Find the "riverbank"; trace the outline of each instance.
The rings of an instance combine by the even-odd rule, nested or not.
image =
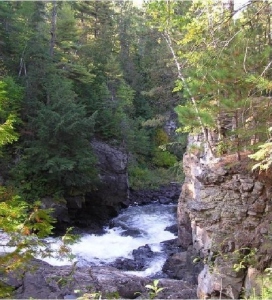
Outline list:
[[[147,285],[153,285],[154,279],[159,279],[159,286],[165,288],[155,298],[191,299],[196,297],[196,278],[191,276],[181,278],[173,268],[173,263],[180,266],[184,261],[183,257],[178,255],[183,252],[177,239],[177,221],[176,213],[178,188],[170,192],[169,188],[163,187],[159,190],[142,192],[142,199],[149,198],[145,202],[141,201],[122,210],[119,216],[110,221],[100,234],[91,234],[87,231],[83,235],[81,227],[82,241],[71,248],[76,256],[76,260],[68,265],[52,265],[60,262],[51,258],[48,262],[37,260],[30,262],[23,273],[10,275],[6,283],[11,285],[16,291],[12,298],[59,299],[70,299],[79,297],[86,293],[101,293],[104,298],[125,298],[129,299],[140,298],[144,299],[149,298]],[[56,243],[56,240],[51,238],[51,242]],[[165,191],[169,192],[160,194]],[[161,204],[166,202],[169,204]]]

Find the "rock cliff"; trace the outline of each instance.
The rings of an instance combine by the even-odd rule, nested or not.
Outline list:
[[[202,269],[198,277],[198,297],[202,299],[214,298],[237,299],[244,293],[248,295],[254,284],[254,279],[256,275],[270,265],[272,258],[271,251],[272,243],[270,239],[271,235],[272,203],[271,184],[250,171],[249,162],[246,154],[242,155],[242,160],[238,162],[233,154],[217,159],[213,159],[203,150],[201,136],[191,137],[183,161],[185,180],[179,200],[178,211],[179,240],[182,247],[188,249],[192,258],[203,263]]]
[[[57,228],[61,230],[70,226],[87,227],[91,232],[101,231],[102,227],[112,218],[116,216],[121,208],[129,205],[129,192],[127,168],[127,154],[121,149],[110,145],[101,141],[93,140],[91,146],[97,158],[97,169],[99,174],[100,182],[95,190],[90,191],[84,194],[76,195],[66,195],[62,202],[57,202],[49,197],[43,199],[44,206],[47,208],[54,208],[54,216],[57,221]]]
[[[128,206],[128,190],[127,157],[125,152],[118,148],[97,140],[93,140],[91,144],[94,152],[97,157],[97,167],[100,179],[100,184],[98,184],[97,189],[86,193],[84,201],[76,202],[74,196],[71,202],[67,197],[69,213],[77,226],[86,226],[90,227],[95,226],[103,226],[110,219],[116,216],[122,206],[123,207]]]

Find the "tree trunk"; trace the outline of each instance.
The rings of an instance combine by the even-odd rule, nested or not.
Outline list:
[[[51,22],[51,30],[50,49],[50,56],[53,57],[54,53],[54,49],[56,41],[56,31],[57,13],[57,6],[56,1],[53,1],[52,15]]]
[[[239,161],[241,160],[240,149],[240,141],[238,133],[236,131],[235,135],[235,139],[236,153],[237,160]],[[233,122],[233,126],[234,128],[232,129],[237,130],[238,128],[238,111],[236,110],[234,115]]]
[[[212,149],[211,143],[210,143],[207,131],[200,117],[199,111],[196,101],[189,88],[185,79],[185,78],[182,73],[180,64],[179,63],[173,47],[171,39],[168,33],[166,31],[163,35],[169,48],[171,52],[175,63],[177,68],[178,73],[178,77],[183,83],[189,95],[196,113],[198,121],[201,127],[205,142],[206,142],[209,150],[212,156],[214,156],[214,153]]]

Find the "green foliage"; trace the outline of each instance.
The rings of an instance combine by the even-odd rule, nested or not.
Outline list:
[[[174,180],[181,183],[184,181],[185,177],[185,175],[183,169],[183,165],[181,161],[177,161],[179,162],[176,162],[173,166],[169,168],[169,172],[171,175],[171,176],[173,179]]]
[[[167,134],[162,128],[158,128],[156,131],[155,136],[155,144],[158,146],[160,146],[168,143],[169,142],[169,138]]]
[[[1,67],[0,97],[0,117],[3,131],[0,143],[6,146],[8,154],[2,162],[6,174],[12,167],[10,180],[27,201],[46,195],[59,195],[76,190],[84,191],[95,187],[97,178],[95,167],[96,162],[89,145],[90,139],[94,136],[120,145],[137,160],[146,165],[152,160],[155,148],[154,128],[144,123],[168,112],[178,100],[178,96],[172,94],[174,76],[171,69],[165,44],[161,42],[161,35],[146,24],[146,16],[128,2],[71,2],[63,3],[35,2],[17,2],[0,3],[0,35],[4,45],[1,49],[2,62]],[[18,80],[18,84],[8,76],[10,73]],[[57,16],[54,20],[53,8],[57,9]],[[165,120],[161,120],[160,127],[164,126]]]
[[[221,142],[220,140],[216,146],[216,154],[219,156],[221,156],[228,152],[229,148],[230,150],[231,144],[229,141],[230,140],[221,140]]]
[[[82,300],[93,299],[97,299],[101,300],[102,299],[102,295],[101,292],[92,292],[88,293],[85,293],[81,296],[76,299],[78,300]],[[74,292],[78,293],[79,291],[77,290]],[[110,299],[112,298],[108,298],[106,299]],[[113,299],[115,299],[114,297]]]
[[[265,32],[270,25],[270,15],[267,17],[267,11],[271,9],[271,2],[263,5],[259,2],[251,2],[235,21],[231,18],[236,14],[227,6],[222,9],[222,2],[206,1],[187,2],[185,6],[178,1],[165,2],[161,1],[153,1],[147,5],[150,18],[150,23],[162,32],[172,54],[180,76],[176,82],[176,87],[172,90],[182,95],[188,100],[186,104],[177,105],[176,111],[182,126],[188,131],[196,129],[210,128],[219,132],[219,139],[223,139],[226,132],[221,133],[221,129],[227,130],[227,136],[236,135],[236,139],[231,139],[232,145],[227,151],[237,150],[237,143],[245,149],[250,149],[249,141],[263,141],[267,139],[265,127],[270,127],[271,102],[269,98],[271,94],[271,53],[270,40]],[[219,152],[226,151],[220,148]]]
[[[201,125],[198,119],[198,115],[200,117],[203,123],[206,127],[213,127],[214,125],[214,120],[210,112],[203,110],[198,113],[195,110],[192,106],[192,105],[187,104],[189,105],[180,105],[175,108],[175,110],[178,115],[178,116],[180,123],[188,126],[189,123],[191,127],[197,128],[201,126]]]
[[[73,243],[74,239],[71,237],[67,237],[70,235],[69,230],[63,238],[59,248],[55,251],[45,242],[40,239],[46,237],[52,233],[54,220],[51,215],[52,210],[42,208],[40,203],[36,202],[32,205],[29,204],[20,197],[16,195],[13,195],[13,191],[2,187],[0,191],[0,224],[2,232],[1,235],[1,246],[5,246],[6,252],[4,251],[0,257],[0,271],[4,273],[13,271],[25,267],[25,265],[29,259],[39,256],[43,257],[50,256],[54,254],[60,258],[70,256],[69,244]]]
[[[5,282],[1,281],[0,282],[0,298],[3,299],[8,299],[12,298],[13,292],[14,292],[14,288],[6,284]]]
[[[178,179],[179,181],[179,178],[176,173],[173,172],[164,168],[155,168],[151,169],[147,167],[143,167],[132,165],[133,166],[129,166],[128,172],[129,176],[129,183],[131,187],[132,188],[136,190],[145,189],[154,189],[159,188],[159,186],[168,184],[172,181],[176,181]]]
[[[165,151],[158,149],[159,150],[155,151],[154,156],[152,160],[155,166],[159,167],[163,167],[166,168],[172,167],[177,163],[177,159],[175,155],[171,154],[169,151]]]
[[[0,123],[1,121],[0,130],[0,146],[2,149],[4,145],[13,143],[14,141],[18,140],[19,136],[16,130],[16,126],[20,121],[17,115],[19,112],[22,96],[22,88],[16,84],[11,77],[6,77],[0,81]]]
[[[256,280],[257,286],[258,284],[258,289],[252,289],[248,298],[245,299],[256,300],[258,299],[263,300],[267,300],[271,299],[272,295],[272,272],[271,268],[266,268],[268,269],[265,269],[262,275],[257,276]]]
[[[158,284],[159,286],[159,281],[160,280],[156,279],[154,280],[152,285],[150,284],[149,284],[145,286],[149,291],[149,295],[150,299],[154,299],[159,293],[165,289],[166,288],[159,287]]]
[[[13,115],[9,115],[5,122],[0,125],[0,146],[3,146],[7,144],[12,143],[17,140],[18,140],[19,136],[18,135],[15,131],[14,124],[15,124],[17,120],[15,116]]]
[[[268,142],[259,146],[259,150],[256,153],[249,155],[249,157],[257,161],[258,161],[258,163],[254,165],[252,169],[255,170],[255,169],[259,169],[260,171],[265,170],[265,171],[271,168],[272,160],[272,142]]]
[[[262,279],[262,286],[261,299],[271,299],[272,295],[272,269],[270,268],[266,268],[264,272],[265,274],[263,278]]]
[[[237,250],[233,253],[235,254],[238,262],[233,265],[233,269],[237,272],[238,272],[242,269],[246,269],[247,268],[251,265],[252,266],[256,262],[255,258],[257,250],[258,249],[243,248],[238,250]]]
[[[81,105],[76,103],[75,99],[76,95],[72,92],[71,87],[68,81],[60,81],[60,76],[54,75],[48,82],[49,85],[47,90],[50,103],[46,104],[40,104],[40,108],[35,119],[32,122],[36,132],[36,139],[28,142],[24,149],[24,155],[14,171],[16,178],[25,184],[22,188],[28,193],[30,189],[39,190],[38,196],[43,196],[49,193],[53,193],[62,191],[69,191],[75,188],[85,188],[92,187],[96,180],[95,164],[96,160],[92,152],[89,141],[92,135],[95,114],[87,118],[85,108]],[[26,183],[31,183],[29,189]]]

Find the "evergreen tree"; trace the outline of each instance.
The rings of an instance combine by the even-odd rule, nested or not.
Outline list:
[[[27,72],[21,77],[26,86],[25,102],[23,111],[24,133],[20,146],[21,152],[21,158],[13,173],[19,182],[23,183],[20,188],[28,193],[32,191],[31,197],[36,192],[38,196],[56,193],[68,193],[75,189],[83,189],[93,187],[96,180],[95,161],[89,143],[93,132],[94,120],[92,115],[87,116],[84,106],[78,100],[71,81],[65,78],[63,73],[58,64],[60,53],[51,39],[49,21],[53,22],[57,33],[58,20],[52,19],[52,12],[57,8],[46,3],[36,2],[28,26],[34,29],[27,42],[25,53],[25,61]]]
[[[267,114],[262,115],[262,121],[257,117],[256,110],[259,100],[264,91],[259,88],[265,80],[268,75],[269,56],[271,51],[269,44],[269,38],[266,33],[270,23],[269,3],[251,2],[241,18],[233,20],[234,12],[233,7],[227,7],[222,1],[214,2],[193,2],[186,14],[180,15],[178,8],[179,4],[176,0],[165,3],[158,1],[153,4],[153,18],[157,19],[160,12],[160,19],[167,29],[164,33],[167,42],[172,52],[179,71],[179,80],[175,89],[183,92],[184,96],[191,100],[188,104],[178,106],[176,110],[183,125],[190,129],[195,128],[202,128],[207,143],[212,137],[208,137],[206,129],[214,130],[218,132],[220,151],[233,150],[237,152],[239,160],[239,152],[267,136],[267,129],[270,100],[264,102]]]

